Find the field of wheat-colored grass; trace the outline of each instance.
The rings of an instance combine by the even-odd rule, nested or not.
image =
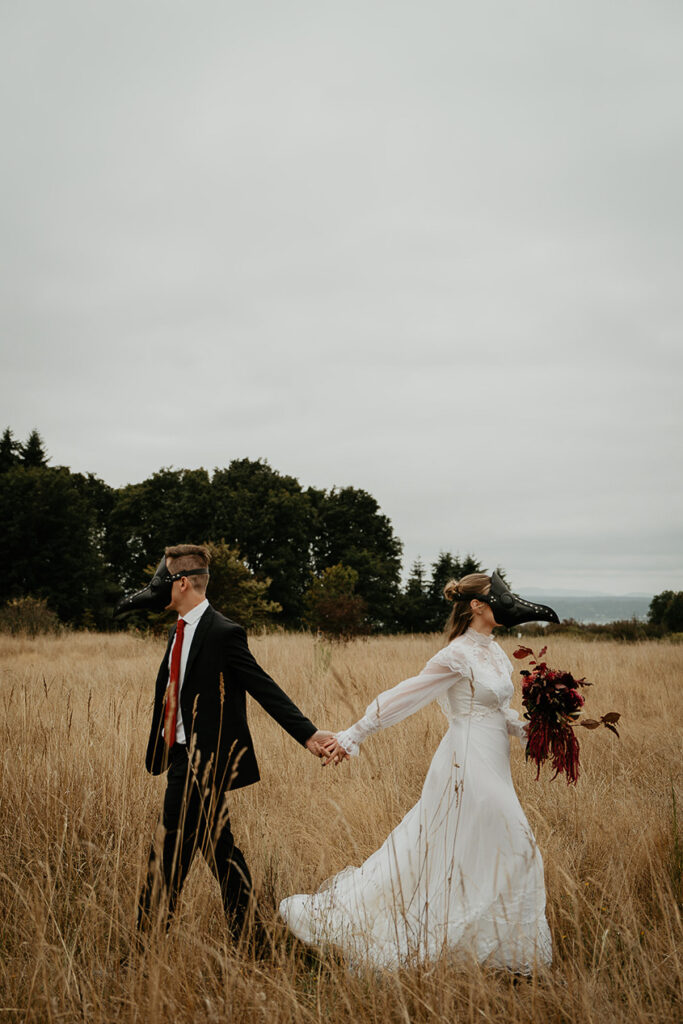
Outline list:
[[[546,775],[538,783],[514,740],[512,759],[515,784],[544,858],[555,964],[527,980],[449,960],[401,972],[366,973],[329,954],[318,956],[286,936],[270,909],[274,947],[271,956],[256,960],[228,943],[217,886],[200,857],[192,868],[171,932],[131,966],[120,962],[132,945],[137,893],[161,805],[164,780],[148,777],[143,764],[154,680],[164,640],[87,633],[32,639],[0,637],[2,730],[0,905],[0,1020],[71,1022],[240,1021],[267,1022],[532,1022],[671,1022],[683,1020],[681,931],[682,793],[683,647],[655,642],[632,645],[553,638],[547,660],[593,681],[587,712],[621,711],[621,737],[582,731],[582,775],[576,789]],[[367,742],[360,758],[337,769],[324,768],[252,703],[249,715],[261,768],[262,782],[235,794],[231,802],[233,830],[247,858],[264,912],[292,892],[311,891],[336,871],[371,854],[414,802],[446,722],[435,705]],[[250,641],[257,658],[319,727],[341,728],[357,718],[375,693],[417,672],[440,644],[435,637],[376,638],[332,647],[307,636],[270,634]],[[515,642],[501,642],[510,655]]]

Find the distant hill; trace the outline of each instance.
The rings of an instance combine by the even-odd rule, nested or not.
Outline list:
[[[646,620],[651,599],[650,595],[574,595],[528,590],[522,595],[548,605],[554,609],[561,620],[570,618],[583,623],[605,624],[613,621],[636,618]]]

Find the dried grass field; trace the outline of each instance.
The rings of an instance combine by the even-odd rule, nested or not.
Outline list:
[[[164,782],[146,775],[143,762],[153,684],[164,641],[88,633],[34,639],[0,637],[2,751],[0,897],[1,921],[0,1020],[69,1022],[240,1021],[251,1022],[506,1022],[662,1022],[682,1020],[681,877],[683,866],[681,740],[683,646],[652,642],[632,645],[553,638],[547,660],[593,681],[587,712],[622,711],[621,740],[602,731],[581,733],[583,772],[576,788],[535,776],[513,741],[513,774],[521,800],[543,853],[555,958],[552,968],[527,980],[445,958],[433,965],[394,973],[355,972],[331,954],[317,956],[283,934],[272,910],[274,953],[261,961],[234,950],[226,940],[218,889],[203,860],[196,858],[171,931],[134,967],[120,964],[132,941],[137,891],[161,805]],[[250,719],[262,771],[262,783],[235,794],[231,804],[234,831],[250,865],[263,906],[272,908],[284,894],[311,890],[348,863],[358,863],[377,847],[414,802],[446,722],[435,705],[368,742],[361,758],[336,770],[324,769],[252,703]],[[374,694],[418,670],[440,644],[435,637],[377,638],[332,648],[305,636],[271,634],[251,640],[256,657],[319,727],[341,728],[359,715]]]

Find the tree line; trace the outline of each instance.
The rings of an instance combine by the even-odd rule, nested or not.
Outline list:
[[[210,543],[212,552],[211,601],[249,626],[272,621],[288,628],[309,627],[337,635],[377,632],[428,632],[441,630],[450,608],[441,593],[447,580],[482,568],[472,554],[462,558],[444,551],[428,570],[418,559],[404,585],[400,584],[402,544],[372,494],[356,487],[304,488],[295,477],[279,473],[264,460],[237,459],[214,471],[163,468],[142,482],[114,488],[92,473],[84,474],[51,465],[43,439],[35,429],[22,444],[7,427],[0,440],[0,523],[10,548],[4,595],[8,600],[41,599],[63,623],[112,629],[112,610],[121,593],[140,588],[168,543]]]
[[[404,584],[400,583],[402,544],[371,493],[355,487],[303,488],[295,477],[279,473],[264,460],[234,459],[226,468],[188,470],[163,468],[142,482],[114,488],[95,475],[52,466],[41,435],[34,429],[24,443],[17,440],[8,426],[0,438],[0,524],[5,540],[5,607],[0,613],[0,625],[43,621],[104,629],[115,628],[111,612],[122,594],[142,587],[169,543],[209,543],[212,556],[210,599],[216,606],[248,627],[275,623],[289,629],[310,628],[338,637],[370,633],[417,633],[441,631],[450,608],[442,593],[447,580],[484,569],[475,555],[458,556],[444,551],[429,567],[416,560]],[[666,591],[652,598],[648,624],[632,622],[589,628],[570,621],[546,629],[583,632],[588,628],[626,640],[683,632],[683,592]]]

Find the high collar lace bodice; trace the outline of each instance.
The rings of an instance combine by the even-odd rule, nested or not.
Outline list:
[[[475,645],[482,648],[489,648],[494,639],[492,634],[484,634],[470,627],[465,632],[464,637],[470,641]]]
[[[454,681],[454,685],[438,701],[450,721],[455,716],[486,714],[499,709],[510,701],[513,691],[510,662],[491,634],[483,634],[471,628],[454,640],[434,660],[451,667],[462,682]]]

